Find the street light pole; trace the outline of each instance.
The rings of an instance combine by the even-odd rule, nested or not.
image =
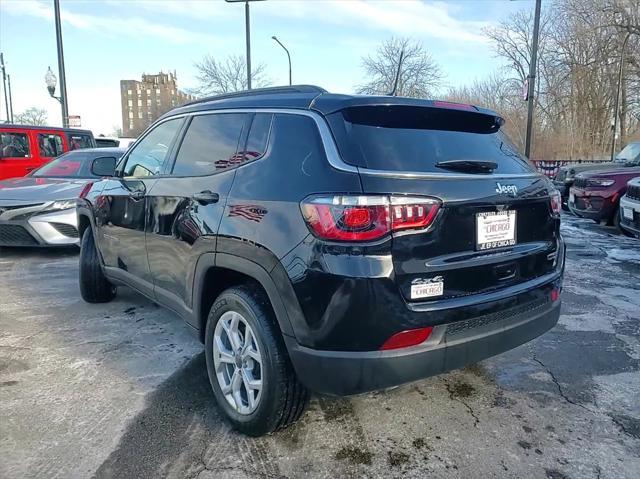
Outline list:
[[[528,80],[528,106],[526,132],[525,143],[525,156],[529,159],[531,150],[531,143],[533,124],[534,96],[537,59],[537,54],[539,38],[539,31],[541,4],[541,0],[536,0],[534,19],[534,26],[532,42],[532,50]]]
[[[2,71],[3,84],[4,92],[5,108],[6,110],[7,122],[11,122],[11,118],[9,110],[9,105],[7,93],[7,88],[6,75],[3,55],[4,54],[0,53],[0,67]]]
[[[252,89],[251,80],[251,57],[250,34],[250,13],[249,0],[245,0],[245,24],[246,46],[246,53],[247,75],[247,89],[250,90]]]
[[[228,3],[234,3],[245,2],[245,25],[246,47],[246,59],[247,81],[247,88],[248,90],[252,89],[251,78],[252,74],[251,65],[251,52],[250,29],[250,8],[249,3],[252,1],[262,1],[260,0],[224,0]]]
[[[621,49],[616,94],[614,106],[614,118],[612,136],[612,141],[610,155],[610,160],[613,161],[614,160],[616,140],[616,134],[618,119],[619,99],[621,87],[623,69],[624,59],[624,54],[626,46],[632,34],[637,32],[633,31],[629,31],[625,37]]]
[[[69,119],[67,99],[66,79],[65,70],[62,37],[60,14],[59,0],[54,0],[54,9],[55,23],[57,47],[58,63],[60,82],[60,98],[62,117],[62,121],[63,127],[68,128],[69,124]]]
[[[291,59],[290,54],[288,50],[281,42],[276,36],[272,36],[272,39],[278,43],[285,51],[287,55],[288,59],[289,71],[289,85],[292,85],[292,72]]]

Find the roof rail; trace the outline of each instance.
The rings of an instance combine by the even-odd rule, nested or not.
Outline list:
[[[313,93],[318,94],[327,93],[327,91],[319,86],[311,85],[293,85],[289,86],[268,87],[234,92],[211,96],[206,97],[187,103],[181,106],[186,106],[198,104],[206,102],[241,97],[276,94],[297,93]]]

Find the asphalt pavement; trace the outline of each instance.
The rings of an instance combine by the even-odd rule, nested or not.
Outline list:
[[[568,248],[562,315],[558,326],[533,342],[465,369],[390,390],[344,399],[314,397],[301,421],[286,430],[257,440],[231,431],[216,408],[206,375],[202,347],[178,317],[122,287],[116,300],[106,305],[87,305],[81,300],[77,284],[77,250],[0,249],[0,478],[202,478],[389,477],[640,478],[640,240],[626,238],[586,220],[564,217],[563,232]]]

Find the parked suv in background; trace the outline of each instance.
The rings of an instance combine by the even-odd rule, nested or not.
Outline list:
[[[620,226],[623,231],[629,234],[640,238],[640,174],[638,177],[628,182],[626,193],[620,200]]]
[[[116,295],[116,285],[127,285],[181,315],[205,345],[207,367],[216,402],[235,427],[248,434],[260,435],[285,426],[300,417],[310,390],[331,395],[351,395],[398,385],[473,363],[533,339],[557,324],[565,251],[560,232],[560,197],[549,180],[536,172],[500,131],[503,121],[495,112],[467,105],[404,98],[334,95],[312,85],[258,90],[202,100],[171,111],[150,127],[123,157],[115,171],[113,162],[96,161],[93,172],[111,176],[85,191],[77,206],[81,235],[80,290],[88,302],[107,302]]]
[[[581,173],[576,176],[573,186],[570,190],[570,195],[568,204],[571,212],[580,217],[586,218],[618,227],[620,222],[620,213],[619,206],[620,198],[625,194],[628,181],[640,175],[640,165],[633,162],[627,162],[626,166],[604,170]]]
[[[563,208],[568,210],[568,202],[571,188],[575,180],[575,176],[580,173],[602,170],[609,170],[623,166],[640,166],[640,142],[633,142],[626,145],[616,156],[612,162],[608,161],[593,163],[584,163],[568,165],[560,168],[554,180],[554,185],[561,194]]]
[[[94,148],[96,145],[91,131],[85,130],[39,126],[0,124],[0,180],[5,179],[24,176],[55,158],[68,151],[84,148]]]

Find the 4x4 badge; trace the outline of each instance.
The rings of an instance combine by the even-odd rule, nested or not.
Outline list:
[[[496,185],[496,189],[495,191],[500,194],[509,194],[513,196],[517,196],[518,189],[516,185],[503,185],[498,182]]]

